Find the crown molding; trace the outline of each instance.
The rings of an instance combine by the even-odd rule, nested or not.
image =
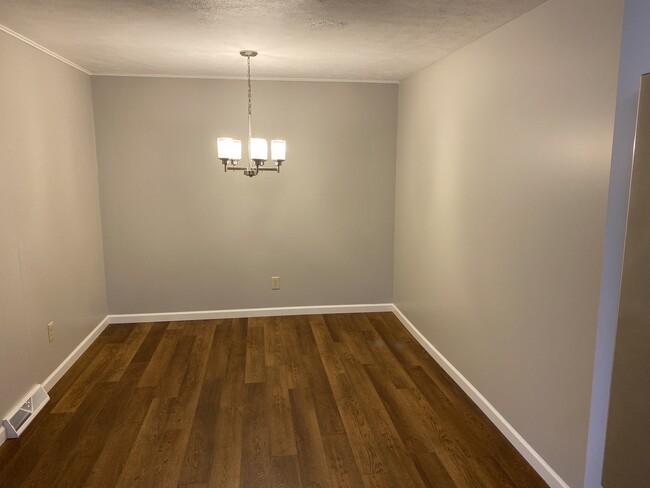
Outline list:
[[[98,72],[91,75],[94,76],[119,77],[154,78],[183,79],[197,79],[220,80],[241,80],[246,81],[247,77],[237,76],[221,76],[199,75],[158,74],[142,74],[120,73],[104,73]],[[350,83],[375,84],[399,84],[399,80],[368,80],[346,79],[309,78],[273,77],[251,77],[251,81],[268,81],[291,82]]]
[[[245,80],[248,78],[237,76],[186,75],[170,74],[159,74],[115,73],[108,72],[104,73],[100,72],[94,73],[30,39],[5,26],[0,23],[0,30],[13,37],[76,69],[90,76],[122,77],[151,78],[190,79],[238,80]],[[399,80],[368,80],[346,79],[310,78],[271,77],[252,77],[251,79],[255,81],[307,82],[336,83],[354,83],[377,84],[399,84]]]
[[[88,75],[92,74],[91,72],[69,60],[58,54],[52,51],[24,36],[1,24],[0,25],[0,30],[17,39],[30,45],[35,48],[56,59]]]

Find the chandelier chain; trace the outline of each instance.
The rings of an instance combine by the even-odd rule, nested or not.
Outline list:
[[[247,59],[247,69],[248,91],[248,114],[251,115],[252,113],[252,96],[251,81],[250,60],[250,56],[248,56]]]
[[[253,137],[252,136],[252,94],[251,81],[250,60],[250,56],[247,56],[247,70],[248,92],[248,116],[249,134],[249,138]]]

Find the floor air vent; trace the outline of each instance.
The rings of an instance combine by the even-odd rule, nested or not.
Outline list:
[[[28,396],[21,405],[13,409],[8,416],[8,418],[3,420],[3,424],[5,428],[7,438],[17,438],[26,428],[49,400],[49,396],[41,385],[37,385],[32,390]]]

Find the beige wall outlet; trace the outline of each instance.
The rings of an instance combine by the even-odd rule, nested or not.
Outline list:
[[[279,290],[280,288],[280,278],[279,276],[275,276],[273,277],[272,278],[272,290]]]

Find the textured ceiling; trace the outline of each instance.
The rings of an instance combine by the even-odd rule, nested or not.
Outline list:
[[[0,24],[5,26],[96,74],[133,74],[230,77],[245,76],[245,60],[238,55],[240,49],[257,49],[261,54],[252,61],[253,77],[264,77],[369,80],[399,80],[467,44],[542,3],[543,0],[191,0],[0,0]]]

